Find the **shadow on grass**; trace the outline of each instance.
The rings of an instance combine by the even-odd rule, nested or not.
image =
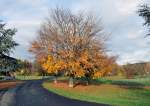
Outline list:
[[[103,79],[99,80],[93,80],[93,84],[99,85],[100,84],[108,84],[117,85],[123,88],[132,89],[144,89],[142,88],[146,85],[136,82],[126,81],[120,81],[110,80]]]
[[[132,89],[144,89],[142,88],[146,85],[136,82],[131,81],[133,82],[130,81],[122,81],[124,80],[120,81],[114,80],[100,79],[96,79],[94,80],[90,80],[90,85],[97,85],[106,84],[117,85],[121,87],[121,88]],[[85,79],[79,79],[77,80],[81,83],[79,84],[85,85],[85,84],[87,80]]]
[[[144,89],[142,88],[146,85],[139,83],[135,82],[123,81],[113,81],[112,84],[117,85],[118,85],[123,88],[132,89]]]

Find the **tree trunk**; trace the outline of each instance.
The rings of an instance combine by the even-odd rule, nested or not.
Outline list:
[[[54,77],[54,84],[57,84],[58,83],[56,74]]]
[[[90,83],[90,79],[88,78],[87,77],[86,85],[88,86]]]
[[[73,77],[70,77],[69,80],[69,87],[73,88],[74,86],[74,81]]]
[[[87,87],[89,85],[89,81],[87,79],[86,84]]]

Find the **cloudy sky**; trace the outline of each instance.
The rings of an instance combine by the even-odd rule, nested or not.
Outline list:
[[[65,8],[69,8],[74,12],[76,12],[80,10],[84,11],[91,12],[101,17],[102,21],[105,31],[109,34],[111,34],[111,38],[107,44],[110,51],[109,54],[118,55],[117,63],[122,64],[131,63],[145,61],[150,61],[149,49],[150,43],[149,45],[150,39],[144,37],[147,32],[146,28],[142,26],[142,25],[144,21],[141,17],[140,18],[136,12],[138,8],[139,4],[148,2],[148,0],[1,0],[0,3],[0,20],[2,20],[7,23],[8,27],[14,28],[14,27],[18,29],[18,31],[14,37],[14,38],[20,45],[15,50],[12,56],[22,59],[33,59],[33,55],[28,52],[29,45],[30,47],[30,42],[35,38],[37,34],[37,30],[39,29],[40,25],[43,21],[48,15],[48,11],[51,9],[57,7],[55,6],[60,6]]]

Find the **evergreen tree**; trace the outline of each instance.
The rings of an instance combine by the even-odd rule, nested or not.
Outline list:
[[[149,30],[149,33],[146,35],[150,35],[150,7],[146,4],[142,5],[141,5],[138,11],[139,16],[143,17],[145,20],[144,26],[147,26]]]
[[[17,66],[17,60],[9,56],[12,51],[18,44],[13,40],[13,36],[15,35],[16,31],[16,29],[14,29],[6,28],[6,24],[4,24],[1,20],[0,23],[0,71],[2,71],[6,72],[15,70],[15,69]]]

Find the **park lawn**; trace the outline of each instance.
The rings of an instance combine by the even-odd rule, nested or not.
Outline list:
[[[124,79],[120,80],[100,79],[98,80],[99,84],[97,85],[94,84],[89,86],[79,85],[73,88],[69,88],[67,84],[64,80],[59,82],[58,84],[54,84],[50,81],[44,82],[42,86],[50,91],[66,97],[74,99],[99,103],[103,103],[118,106],[150,106],[150,86],[149,86],[144,82],[148,80],[144,80],[129,80],[129,81]]]

